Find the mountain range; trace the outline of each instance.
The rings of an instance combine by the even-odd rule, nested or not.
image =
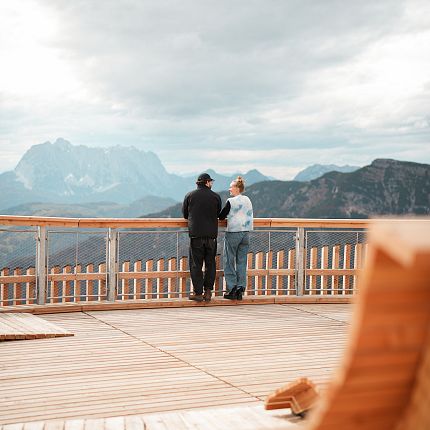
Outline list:
[[[86,218],[104,217],[102,218],[117,218],[138,217],[146,213],[163,210],[177,203],[174,199],[165,197],[151,196],[146,196],[129,204],[122,204],[111,202],[76,203],[72,204],[50,203],[26,203],[3,210],[10,216],[11,215],[55,216]]]
[[[78,216],[136,216],[163,209],[182,199],[184,194],[195,187],[196,177],[185,177],[168,173],[155,153],[142,151],[132,147],[117,146],[106,148],[92,148],[81,145],[77,146],[59,137],[54,143],[47,142],[32,146],[23,156],[14,170],[0,174],[0,212],[7,214],[15,214],[64,216],[74,214]],[[216,179],[213,189],[221,191],[228,188],[231,180],[238,175],[224,176],[211,170],[207,171]],[[270,179],[256,170],[251,170],[243,175],[249,184]]]
[[[253,204],[255,217],[318,218],[367,218],[372,216],[389,215],[430,215],[430,165],[386,159],[376,159],[369,165],[350,173],[332,172],[326,173],[321,177],[308,182],[290,181],[264,181],[247,187],[245,194],[249,196]],[[181,217],[181,203],[162,211],[148,216],[154,217]],[[228,192],[224,192],[220,194],[224,202],[228,196]]]
[[[181,217],[180,204],[185,194],[195,188],[196,175],[184,177],[167,172],[157,155],[130,147],[90,148],[82,145],[76,146],[61,138],[52,143],[48,142],[32,146],[23,156],[14,170],[0,174],[0,210],[2,214],[21,215],[87,217],[136,217],[140,216]],[[285,181],[273,180],[254,169],[243,175],[247,182],[247,192],[253,202],[256,217],[360,218],[374,215],[429,214],[430,184],[430,165],[377,158],[371,165],[360,168],[356,166],[312,165],[295,177],[301,180]],[[221,193],[223,200],[227,199],[229,183],[238,175],[221,175],[210,169],[205,170],[215,179],[213,190]],[[322,176],[310,180],[302,181],[323,172]]]

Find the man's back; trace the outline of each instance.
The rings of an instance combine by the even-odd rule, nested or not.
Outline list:
[[[193,237],[203,237],[216,238],[218,233],[218,215],[221,210],[221,199],[219,195],[204,185],[199,184],[197,189],[187,194],[184,199],[182,210],[184,218],[188,219],[189,236]]]

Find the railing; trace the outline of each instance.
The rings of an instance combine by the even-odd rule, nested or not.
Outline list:
[[[85,219],[0,216],[0,306],[91,301],[133,300],[186,297],[192,289],[188,265],[188,234],[185,219]],[[370,221],[363,220],[255,219],[255,229],[251,234],[251,245],[249,249],[246,294],[259,296],[284,295],[352,295],[356,290],[356,279],[366,256],[365,230]],[[222,295],[224,288],[222,249],[225,223],[221,222],[216,256],[217,270],[214,288],[216,296]]]

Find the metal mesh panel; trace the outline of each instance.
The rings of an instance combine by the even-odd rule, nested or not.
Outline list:
[[[271,252],[269,261],[271,262],[270,268],[277,270],[280,269],[288,269],[295,272],[296,248],[296,230],[292,230],[288,231],[284,230],[273,230],[269,232],[270,234],[270,252]],[[272,285],[268,290],[270,294],[295,294],[296,290],[295,281],[295,273],[288,275],[277,275],[272,277]]]
[[[52,302],[100,300],[105,300],[107,295],[106,284],[106,276],[107,233],[103,231],[80,231],[47,231],[47,257],[48,283],[47,300]],[[89,279],[81,280],[69,275],[87,274]]]
[[[270,249],[270,235],[269,231],[257,230],[249,232],[250,247],[249,247],[247,264],[248,268],[247,273],[247,281],[246,294],[265,294],[267,286],[267,276],[260,274],[251,275],[255,270],[266,270],[268,266],[268,253]]]
[[[9,282],[0,283],[0,305],[3,306],[35,303],[37,294],[35,270],[36,266],[36,254],[37,234],[35,230],[7,229],[0,229],[0,276],[5,277],[11,276],[14,277],[26,276],[24,282]]]
[[[77,263],[77,253],[78,245],[77,243],[78,233],[75,231],[64,232],[60,231],[47,231],[47,252],[48,271],[50,272],[54,267],[58,267],[62,271],[61,269],[66,266],[71,266],[75,267]]]
[[[306,231],[306,251],[305,280],[305,294],[341,294],[345,295],[352,294],[356,289],[357,271],[362,267],[365,255],[365,232],[362,230],[326,230],[322,231]]]
[[[122,299],[149,298],[165,298],[174,296],[178,296],[178,275],[164,272],[177,272],[179,263],[178,258],[178,238],[179,232],[175,231],[134,231],[132,232],[120,232],[118,236],[118,257],[119,273],[138,272],[160,272],[159,277],[155,274],[151,277],[143,279],[133,278],[125,278],[120,276],[117,288],[117,298]]]

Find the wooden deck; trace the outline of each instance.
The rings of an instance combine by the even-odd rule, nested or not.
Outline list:
[[[0,313],[0,341],[13,340],[24,340],[56,337],[73,336],[73,334],[43,319],[28,313]]]
[[[0,430],[270,430],[302,430],[305,422],[301,417],[290,414],[288,410],[282,409],[271,411],[264,410],[263,404],[244,405],[229,407],[220,407],[193,409],[169,412],[159,412],[140,415],[130,415],[117,417],[55,420],[0,425]]]
[[[3,342],[0,348],[0,376],[2,391],[0,399],[0,424],[80,418],[102,418],[224,406],[257,405],[262,403],[266,395],[280,386],[299,377],[308,376],[321,388],[328,381],[337,365],[343,352],[352,305],[342,304],[269,304],[265,305],[250,305],[79,312],[45,315],[40,317],[76,335],[72,337]]]

